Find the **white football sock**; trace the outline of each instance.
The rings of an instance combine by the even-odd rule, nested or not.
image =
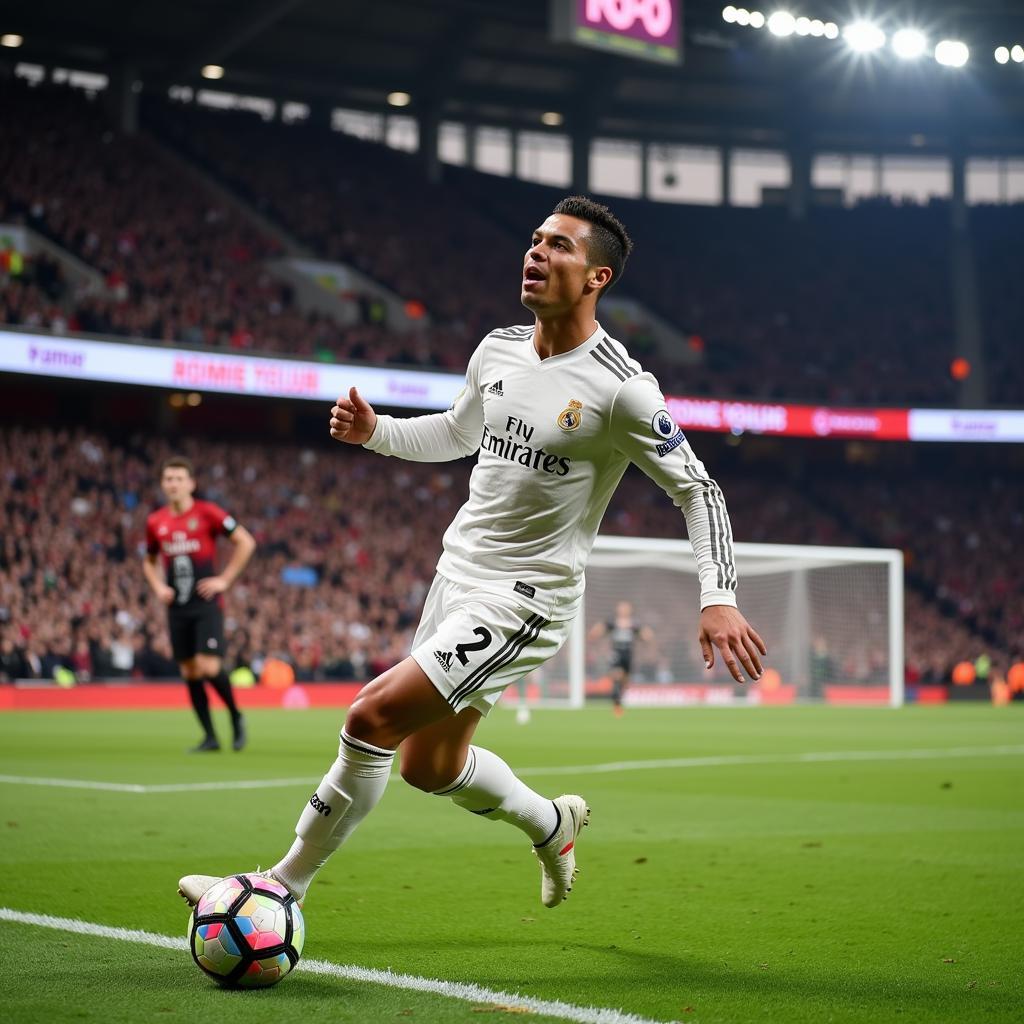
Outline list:
[[[476,814],[495,820],[507,821],[524,831],[536,845],[542,845],[558,827],[559,815],[552,801],[537,794],[516,777],[506,762],[492,752],[480,747],[470,746],[465,766],[456,780],[444,789],[436,791],[435,795],[451,797],[454,803]]]
[[[314,875],[343,843],[380,800],[390,775],[395,753],[352,738],[343,729],[337,759],[326,774],[301,814],[295,830],[297,837],[287,854],[271,869],[271,873],[299,899],[303,897]]]

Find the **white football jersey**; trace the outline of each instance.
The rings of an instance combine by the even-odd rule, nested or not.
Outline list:
[[[584,570],[607,505],[630,461],[636,464],[663,489],[684,514],[697,561],[702,605],[735,605],[736,582],[731,527],[723,496],[668,412],[658,382],[599,326],[582,346],[541,360],[533,343],[533,325],[494,330],[479,345],[468,364],[465,387],[447,412],[407,418],[380,415],[367,449],[415,461],[445,461],[480,452],[471,476],[469,497],[445,533],[437,572],[459,583],[514,594],[551,620],[569,617],[576,609],[584,588]]]

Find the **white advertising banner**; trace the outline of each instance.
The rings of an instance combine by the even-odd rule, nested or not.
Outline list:
[[[976,410],[909,409],[908,429],[909,439],[919,441],[950,441],[992,443],[1024,443],[1024,411],[1012,410],[1000,411]]]
[[[120,343],[52,337],[4,330],[0,335],[0,371],[47,376],[232,394],[331,401],[355,385],[368,402],[417,409],[447,409],[464,383],[462,376],[446,373],[301,361]]]

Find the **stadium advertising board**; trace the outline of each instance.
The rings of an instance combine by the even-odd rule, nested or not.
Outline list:
[[[370,403],[420,409],[448,408],[463,383],[461,378],[453,374],[234,355],[131,344],[52,337],[16,332],[0,334],[0,371],[176,389],[247,395],[332,401],[355,385]]]
[[[1024,442],[1024,411],[943,410],[913,409],[909,411],[909,423],[908,434],[913,440],[928,441],[1007,442]]]
[[[370,403],[412,409],[435,410],[448,408],[464,383],[461,375],[439,372],[316,362],[83,339],[14,331],[0,331],[0,372],[243,395],[331,401],[355,385]],[[1024,411],[938,409],[846,408],[670,396],[665,400],[670,414],[684,430],[818,438],[1012,443],[1024,443]]]
[[[668,408],[674,419],[685,429],[740,433],[748,432],[768,435],[851,439],[904,440],[909,439],[908,425],[909,409],[847,409],[786,404],[673,397],[667,399]]]
[[[552,38],[624,55],[666,63],[680,63],[682,53],[682,0],[551,0]]]

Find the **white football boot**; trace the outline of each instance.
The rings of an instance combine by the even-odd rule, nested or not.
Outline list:
[[[583,798],[577,795],[563,795],[552,801],[560,814],[560,823],[554,834],[541,847],[534,846],[534,852],[540,864],[542,876],[541,896],[543,905],[550,908],[556,907],[567,898],[578,871],[575,855],[575,845],[582,827],[589,824],[590,810]]]
[[[178,894],[190,907],[194,908],[205,893],[225,876],[214,876],[202,874],[192,874],[181,877],[178,884]],[[258,867],[255,871],[247,873],[259,875],[279,885],[284,885],[269,871],[261,871]],[[301,909],[304,900],[304,896],[295,900]]]
[[[178,895],[193,909],[208,889],[221,880],[221,876],[216,876],[201,874],[191,874],[180,878],[178,885]]]

